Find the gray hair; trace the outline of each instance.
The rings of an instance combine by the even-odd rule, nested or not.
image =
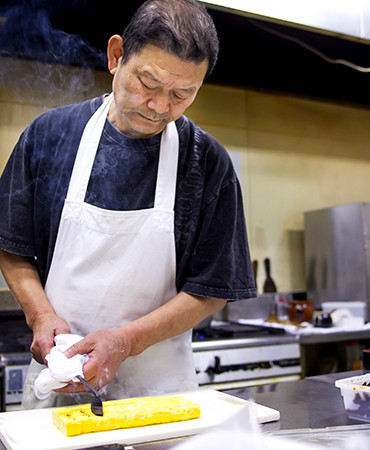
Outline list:
[[[208,60],[208,68],[205,79],[211,74],[216,64],[219,47],[219,42],[215,26],[205,7],[195,0],[147,0],[135,13],[122,35],[123,41],[123,49],[122,64],[128,61],[131,56],[140,52],[145,45],[150,44],[158,47],[165,51],[178,57],[183,60],[198,63]]]

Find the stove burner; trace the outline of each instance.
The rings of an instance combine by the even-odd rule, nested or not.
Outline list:
[[[244,325],[242,324],[225,322],[223,323],[208,326],[200,330],[193,330],[193,342],[219,340],[243,338],[250,338],[277,335],[282,335],[286,334],[284,329],[265,327],[256,325]]]

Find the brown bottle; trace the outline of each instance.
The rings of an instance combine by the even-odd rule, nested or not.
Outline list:
[[[312,320],[314,309],[313,303],[310,298],[305,300],[290,300],[288,303],[288,308],[287,312],[289,320],[294,323],[309,322]]]

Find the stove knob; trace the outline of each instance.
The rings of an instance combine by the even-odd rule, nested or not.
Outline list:
[[[215,374],[221,374],[222,372],[220,357],[216,356],[215,355],[214,362],[214,366],[210,366],[206,369],[206,373],[210,375]]]
[[[271,363],[268,361],[263,361],[259,363],[259,368],[266,369],[268,369],[272,367]]]

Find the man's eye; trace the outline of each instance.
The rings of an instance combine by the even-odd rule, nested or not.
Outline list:
[[[185,97],[183,97],[175,92],[174,91],[173,95],[175,98],[176,99],[180,101],[185,99],[183,98]]]
[[[146,83],[142,80],[140,78],[140,81],[144,88],[151,90],[156,88],[153,86],[151,86]]]

